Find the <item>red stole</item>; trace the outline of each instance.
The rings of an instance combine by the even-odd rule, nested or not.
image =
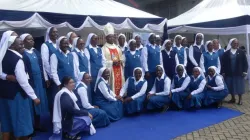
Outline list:
[[[114,90],[116,91],[114,91],[116,95],[119,95],[120,91],[122,87],[122,75],[121,70],[122,72],[121,66],[113,66],[114,82],[113,80],[114,84]],[[118,51],[116,50],[118,49],[111,49],[109,48],[110,54],[111,56],[111,60],[115,62],[115,61],[119,61],[120,60]]]

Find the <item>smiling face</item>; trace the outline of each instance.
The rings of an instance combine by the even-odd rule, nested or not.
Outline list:
[[[139,81],[142,76],[142,71],[140,69],[136,69],[134,73],[136,81]]]
[[[29,50],[33,47],[34,47],[34,40],[32,36],[31,35],[27,35],[29,36],[25,37],[24,42],[23,40],[24,46],[25,48]]]
[[[171,51],[170,50],[172,46],[172,42],[170,41],[169,41],[165,44],[165,48],[167,51]]]
[[[106,39],[107,43],[112,44],[114,43],[114,36],[115,35],[111,34],[107,36],[106,35]]]
[[[201,45],[201,41],[203,40],[202,34],[201,36],[200,34],[196,36],[196,43],[197,45]]]
[[[75,88],[75,83],[73,79],[71,78],[67,84],[64,86],[71,91],[73,91]]]
[[[92,79],[90,75],[87,73],[86,72],[83,76],[82,83],[83,81],[86,85],[90,85]]]
[[[215,73],[215,70],[213,68],[209,68],[208,71],[208,75],[211,77],[213,77]]]
[[[23,42],[20,38],[16,38],[14,42],[9,48],[14,50],[20,53],[21,54],[23,54],[25,49],[23,43]]]
[[[218,50],[219,48],[219,41],[216,39],[214,39],[213,42],[213,46],[214,50]]]
[[[105,80],[109,80],[110,76],[110,71],[107,69],[105,69],[102,75],[102,76]]]
[[[239,41],[236,39],[232,41],[231,45],[233,49],[237,49],[239,46]]]
[[[214,47],[213,48],[213,43],[211,41],[207,46],[207,50],[210,52],[212,52]]]
[[[94,47],[96,47],[98,40],[97,36],[95,35],[93,35],[91,39],[90,44]]]
[[[49,36],[52,41],[56,41],[58,37],[58,30],[54,27],[53,27],[50,29]]]
[[[200,72],[198,68],[194,68],[193,70],[193,74],[194,78],[197,78],[200,74]]]
[[[136,49],[136,42],[135,41],[131,41],[129,45],[129,47],[131,51],[135,51]]]
[[[176,46],[180,46],[181,44],[181,37],[179,35],[177,38],[176,36],[175,43],[176,41]]]
[[[120,36],[118,39],[119,45],[123,47],[125,42],[125,37],[124,36]]]
[[[84,50],[85,46],[85,43],[83,39],[79,38],[77,41],[77,48],[80,50]]]
[[[177,68],[177,73],[179,77],[182,77],[184,71],[183,67],[179,65]]]
[[[67,39],[65,38],[63,38],[60,42],[60,46],[61,52],[62,50],[65,54],[66,53],[69,47],[69,44]]]
[[[157,66],[156,69],[156,76],[160,79],[163,73],[163,69],[159,66]]]

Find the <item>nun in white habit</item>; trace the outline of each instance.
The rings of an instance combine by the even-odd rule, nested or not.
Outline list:
[[[187,95],[187,99],[184,102],[184,108],[187,109],[194,108],[198,109],[201,108],[202,102],[204,98],[204,89],[206,85],[206,78],[203,73],[203,72],[200,67],[195,67],[193,70],[193,74],[194,75],[190,76],[191,80],[189,86],[189,91],[190,93],[188,97]]]
[[[147,107],[148,110],[163,109],[163,111],[165,111],[169,108],[169,104],[171,100],[170,90],[171,88],[171,80],[166,75],[164,71],[164,70],[163,66],[159,65],[157,65],[156,68],[156,75],[157,77],[155,79],[154,84],[150,92],[148,93],[147,98],[148,102]]]
[[[124,103],[124,110],[125,114],[130,115],[130,114],[139,113],[143,110],[143,103],[145,99],[146,95],[145,95],[147,88],[147,82],[144,78],[144,76],[142,68],[138,67],[135,67],[133,73],[133,77],[128,78],[122,88],[120,92],[120,96],[123,97]]]
[[[51,71],[50,59],[51,55],[57,51],[57,48],[56,41],[58,37],[58,32],[57,28],[53,27],[51,27],[47,29],[45,36],[45,42],[42,44],[41,49],[41,56],[43,64],[43,66],[48,76],[48,78],[50,81],[50,86],[47,92],[48,102],[50,114],[52,115],[53,111],[53,94],[57,93],[58,90],[56,85],[53,81],[53,79]]]
[[[218,39],[213,39],[214,48],[213,46],[214,52],[215,52],[219,55],[220,59],[221,59],[225,51],[221,46],[221,45]]]
[[[148,38],[146,46],[142,49],[141,56],[141,61],[142,67],[145,73],[145,79],[146,79],[148,83],[148,87],[147,91],[151,90],[152,86],[153,88],[154,81],[156,76],[155,69],[157,65],[162,65],[162,60],[161,49],[155,45],[156,39],[156,35],[154,33],[150,33],[148,36]]]
[[[71,52],[73,55],[77,67],[79,72],[85,72],[90,73],[90,63],[88,58],[84,50],[85,50],[85,43],[83,39],[78,37],[77,37],[73,39],[73,45],[72,52]],[[79,75],[79,74],[80,73],[76,74]]]
[[[33,38],[30,34],[26,33],[20,36],[20,37],[23,42],[25,49],[25,50],[23,54],[23,58],[26,68],[25,68],[29,76],[29,82],[41,102],[40,105],[36,106],[32,103],[31,104],[31,109],[34,116],[34,128],[37,130],[43,131],[47,129],[41,128],[40,121],[40,116],[48,112],[48,101],[46,93],[46,88],[50,87],[49,86],[48,76],[45,71],[41,57],[41,55],[34,47],[34,42]]]
[[[88,37],[85,44],[85,48],[84,50],[85,54],[89,61],[89,72],[91,75],[92,79],[91,88],[91,92],[94,93],[94,89],[98,72],[105,64],[106,60],[104,55],[103,54],[102,50],[97,44],[97,35],[93,33],[90,33],[88,36]]]
[[[205,52],[204,41],[204,35],[201,33],[197,33],[195,37],[195,41],[193,45],[191,47],[190,45],[189,52],[189,58],[191,62],[187,68],[187,73],[191,75],[194,67],[195,67],[199,66],[200,62],[200,58],[203,52]]]
[[[179,63],[176,67],[176,74],[173,79],[171,88],[172,100],[179,109],[182,109],[183,107],[184,100],[188,97],[189,93],[188,90],[190,82],[190,78],[187,74],[184,65],[180,64]]]
[[[94,87],[95,92],[94,99],[94,104],[98,106],[99,106],[100,109],[104,110],[107,114],[111,122],[116,121],[121,119],[123,115],[123,106],[122,101],[123,101],[122,97],[118,95],[118,96],[112,91],[108,82],[108,81],[110,77],[110,70],[107,68],[104,67],[99,70],[98,75],[96,82],[95,89]]]
[[[109,125],[110,123],[110,121],[106,112],[98,108],[100,107],[93,105],[90,101],[90,99],[92,96],[89,89],[90,84],[91,80],[91,78],[89,74],[85,72],[80,72],[79,76],[78,77],[78,82],[74,91],[75,94],[78,99],[77,103],[80,109],[84,109],[88,110],[88,111],[93,117],[92,123],[96,128],[100,127],[104,127]]]
[[[228,87],[230,93],[232,97],[229,103],[234,103],[236,102],[235,95],[238,95],[239,99],[238,101],[238,105],[242,105],[242,97],[245,92],[245,81],[244,79],[247,74],[248,66],[247,58],[244,52],[240,49],[239,48],[239,43],[238,39],[234,38],[230,40],[228,44],[227,49],[222,58],[222,67],[221,72],[225,78],[226,83]]]
[[[186,68],[187,64],[187,55],[186,50],[181,44],[182,40],[182,36],[180,35],[176,35],[174,39],[173,48],[172,48],[175,53],[176,51],[176,53],[178,57],[179,63],[184,65]]]
[[[118,37],[118,46],[121,50],[123,54],[128,50],[126,38],[125,34],[119,34]]]
[[[205,47],[206,52],[203,52],[202,56],[201,54],[200,62],[200,66],[203,72],[207,74],[208,68],[211,66],[213,66],[217,67],[217,73],[220,73],[221,67],[220,58],[218,54],[219,53],[214,52],[213,45],[214,45],[212,41],[211,42],[210,40],[206,42]]]
[[[139,50],[141,53],[142,47],[143,49],[143,45],[141,43],[141,36],[139,34],[135,34],[137,35],[134,35],[133,39],[136,40],[136,47],[137,45],[136,50]]]
[[[205,94],[205,98],[203,102],[204,105],[207,106],[214,104],[219,108],[221,107],[223,99],[228,95],[228,90],[226,85],[224,81],[222,76],[215,71],[217,71],[215,66],[212,66],[208,68],[208,73],[206,89]]]
[[[20,53],[20,50],[25,50],[21,44],[22,41],[16,36],[5,36],[6,38],[1,47],[0,48],[0,53],[2,57],[0,57],[0,75],[3,73],[8,74],[13,74],[16,78],[17,82],[5,81],[1,81],[0,88],[1,88],[0,99],[0,103],[1,117],[0,115],[1,123],[1,127],[2,127],[1,131],[4,132],[4,139],[8,139],[11,132],[14,136],[14,137],[18,139],[22,137],[25,138],[33,132],[32,121],[32,116],[30,110],[29,97],[33,100],[36,105],[40,104],[40,102],[31,86],[29,84],[27,75],[25,71],[25,66]]]
[[[136,41],[134,39],[130,39],[132,40],[129,40],[128,45],[129,50],[124,53],[124,65],[125,63],[124,70],[124,75],[126,80],[130,77],[134,76],[133,75],[134,68],[139,67],[141,67],[141,63],[140,59],[141,53],[137,50],[136,49]]]
[[[74,47],[73,46],[73,41],[75,37],[76,39],[77,35],[75,32],[69,32],[66,36],[69,43],[69,51],[73,51]]]
[[[45,42],[42,44],[41,49],[41,54],[44,67],[50,79],[52,79],[52,77],[50,65],[50,59],[51,55],[57,51],[57,48],[56,41],[58,37],[58,31],[55,27],[51,27],[47,29],[45,37]]]
[[[75,60],[73,56],[68,49],[68,41],[66,37],[62,36],[57,41],[57,51],[51,55],[50,60],[51,69],[51,73],[53,80],[53,84],[52,89],[50,95],[51,102],[54,101],[55,94],[57,93],[60,88],[63,77],[68,76],[72,77],[75,81],[77,81],[76,77],[79,72],[77,68]]]
[[[50,62],[51,68],[51,72],[54,83],[58,86],[62,85],[61,84],[61,81],[64,76],[68,76],[72,77],[76,82],[77,80],[77,75],[79,72],[74,58],[72,54],[67,48],[68,48],[68,41],[66,37],[65,36],[61,36],[57,41],[57,51],[51,55]]]
[[[4,32],[2,35],[1,42],[0,43],[0,47],[2,47],[4,43],[5,41],[6,43],[6,39],[7,40],[12,36],[18,36],[16,32],[12,31],[9,30],[9,31]],[[0,79],[5,80],[16,82],[16,79],[14,75],[7,75],[4,73],[3,72],[0,76]],[[0,58],[3,59],[4,55],[0,54]],[[0,71],[2,71],[1,69]]]

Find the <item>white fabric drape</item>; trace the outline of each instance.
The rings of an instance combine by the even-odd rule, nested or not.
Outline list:
[[[80,27],[77,28],[72,26],[69,22],[65,22],[58,24],[52,24],[37,13],[34,14],[34,15],[27,19],[22,21],[0,21],[0,31],[15,28],[30,28],[43,29],[51,27],[62,28],[66,28],[67,32],[69,30],[76,32],[79,32],[87,28],[91,28],[91,31],[98,32],[103,31],[105,25],[100,25],[94,21],[91,17],[88,16]],[[129,31],[142,32],[148,32],[163,33],[164,27],[164,26],[167,22],[167,19],[163,20],[160,24],[147,24],[143,27],[142,28],[138,28],[129,18],[126,18],[121,24],[117,24],[111,23],[115,30],[121,32]]]
[[[245,35],[247,31],[249,34],[250,30],[250,25],[245,25],[232,27],[218,28],[209,28],[197,27],[187,26],[183,25],[185,26],[180,26],[175,28],[169,29],[168,32],[169,34],[176,33],[198,33],[200,32],[207,35],[234,35],[243,34]]]

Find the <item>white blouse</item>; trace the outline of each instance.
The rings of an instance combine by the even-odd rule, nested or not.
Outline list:
[[[171,88],[172,89],[171,92],[174,93],[175,92],[179,92],[185,90],[189,84],[191,80],[189,76],[187,76],[181,86],[182,87],[176,88],[175,89],[174,81],[175,80],[173,80]],[[185,74],[183,74],[181,78],[184,78],[185,76]],[[179,75],[178,78],[179,79],[180,79]]]
[[[133,100],[139,97],[140,97],[146,93],[147,87],[147,81],[145,81],[140,91],[131,97]],[[127,79],[120,92],[120,96],[123,97],[127,91],[129,82],[129,79]],[[142,79],[141,79],[138,81],[134,80],[134,85],[136,85],[140,82],[144,80]]]
[[[143,70],[146,72],[148,71],[148,61],[147,63],[148,59],[148,54],[147,47],[143,47],[142,51],[141,52],[141,62]],[[161,50],[160,52],[160,65],[162,65],[163,64],[162,59]],[[150,45],[154,50],[156,46],[152,45]]]
[[[58,60],[56,55],[54,54],[52,54],[50,58],[51,73],[53,80],[56,84],[57,86],[61,85],[61,83],[59,79],[58,73],[57,72],[58,64]],[[78,72],[79,74],[78,70],[74,57],[73,58],[73,68],[71,69],[74,69],[74,76],[76,76],[72,78],[78,77]],[[64,54],[67,58],[67,54],[68,54],[71,52],[67,51],[66,54]],[[61,50],[59,51],[62,53],[63,53]]]
[[[99,90],[100,90],[105,98],[110,101],[116,101],[118,100],[114,97],[116,97],[115,93],[111,90],[108,90],[108,87],[105,85],[109,83],[104,79],[102,77],[103,81],[101,81],[98,85]]]
[[[84,86],[79,88],[78,87],[77,92],[80,98],[83,108],[87,109],[91,109],[95,107],[93,106],[89,103],[88,96],[87,87],[85,83],[81,82],[80,84],[81,84]]]
[[[217,75],[215,79],[215,84],[216,82],[217,87],[212,87],[213,90],[218,91],[223,90],[225,88],[224,85],[223,79],[221,78],[222,77]],[[210,80],[213,79],[209,76],[208,76]]]
[[[162,95],[169,95],[171,87],[171,80],[167,77],[165,78],[164,83],[164,90],[161,92],[156,93],[156,84],[155,84],[157,79],[159,82],[162,78],[163,80],[165,76],[163,73],[160,79],[157,77],[156,78],[153,86],[150,92],[149,93],[149,94]]]
[[[45,70],[46,71],[50,78],[52,78],[50,65],[49,58],[49,51],[48,47],[44,42],[41,47],[41,55]],[[56,48],[57,50],[57,47],[55,43],[54,43],[50,40],[48,41],[50,44],[51,42],[55,49]]]

